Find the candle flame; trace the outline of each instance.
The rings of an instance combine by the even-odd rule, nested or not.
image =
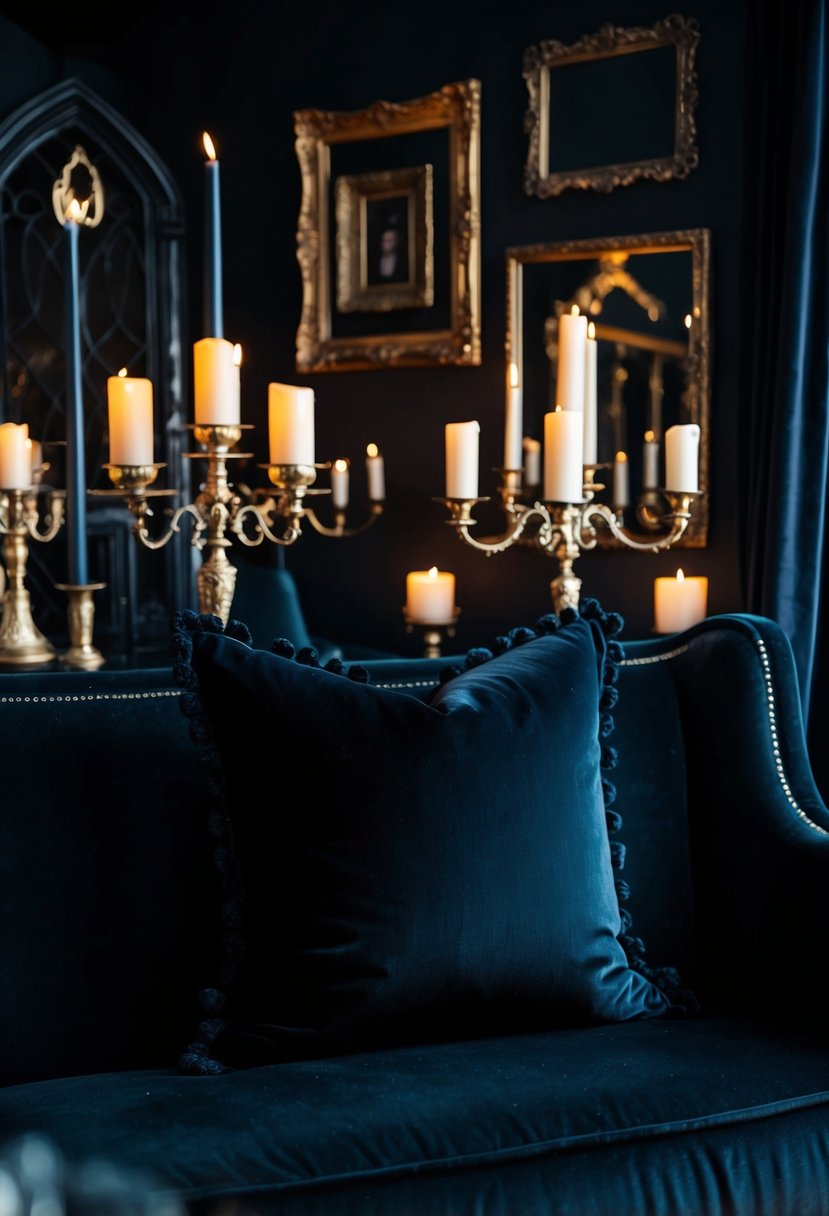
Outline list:
[[[509,365],[509,385],[513,388],[518,387],[519,381],[517,362],[511,361]]]
[[[82,215],[82,208],[80,202],[74,197],[68,204],[65,214],[66,219],[75,223],[80,222]]]
[[[573,304],[571,308],[571,315],[575,316],[579,316],[579,307],[577,304]]]
[[[554,413],[558,413],[562,412],[561,406],[560,405],[556,405]]]
[[[589,339],[594,340],[596,336],[596,329],[595,325],[591,320],[588,324],[587,335]]]
[[[123,378],[127,377],[128,371],[126,367],[122,367],[117,373],[118,377]]]
[[[436,579],[438,575],[438,568],[434,566],[429,569],[428,574],[429,579]]]
[[[379,454],[379,450],[377,445],[373,443],[369,443],[366,448],[366,453],[367,457],[372,458],[376,458]]]
[[[650,305],[648,308],[647,313],[649,320],[654,323],[658,321],[660,316],[660,311],[658,307],[654,305]]]
[[[678,582],[682,583],[685,579],[684,571],[680,568],[678,568],[676,577]]]
[[[628,459],[627,454],[623,451],[617,451],[615,458],[616,462],[621,464],[626,463]]]
[[[202,136],[204,149],[207,156],[210,161],[216,161],[217,157],[213,141],[208,132],[204,131]]]
[[[647,430],[644,435],[644,441],[647,443],[651,443],[655,441],[655,434],[653,430]]]
[[[345,473],[348,469],[348,464],[347,460],[343,459],[337,459],[334,463],[334,468],[337,472],[341,473]]]
[[[236,367],[241,367],[242,363],[242,344],[236,343],[233,350],[233,362]]]
[[[685,327],[690,330],[692,323],[692,318],[690,313],[685,315],[684,321]]]

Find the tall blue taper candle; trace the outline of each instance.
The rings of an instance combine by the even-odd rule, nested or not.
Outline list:
[[[68,217],[64,224],[65,253],[64,288],[66,326],[67,399],[66,404],[66,516],[68,559],[68,581],[70,585],[84,585],[89,582],[88,575],[86,515],[86,490],[81,349],[80,343],[79,266],[78,246],[79,225]]]
[[[224,337],[223,326],[223,285],[222,262],[220,179],[220,168],[212,140],[206,131],[203,135],[204,148],[208,158],[205,164],[205,226],[204,249],[204,316],[203,337]]]

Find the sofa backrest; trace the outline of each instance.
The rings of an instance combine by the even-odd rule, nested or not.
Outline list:
[[[0,1083],[145,1065],[173,1065],[199,1017],[195,993],[212,978],[218,895],[206,824],[207,786],[168,668],[133,671],[63,672],[0,675],[0,706],[5,752],[0,877],[5,913],[0,930]],[[709,799],[711,741],[718,736],[718,715],[736,715],[765,710],[763,670],[743,690],[736,675],[741,663],[754,664],[755,650],[746,650],[740,617],[725,623],[714,618],[684,635],[625,645],[612,742],[620,757],[612,776],[617,792],[634,931],[644,939],[650,964],[676,966],[690,987],[698,981],[697,930],[700,894],[688,829]],[[435,660],[392,659],[366,661],[373,682],[424,698],[453,657]],[[766,636],[774,639],[784,671],[791,667],[783,634],[766,621]],[[709,933],[705,950],[717,952]]]

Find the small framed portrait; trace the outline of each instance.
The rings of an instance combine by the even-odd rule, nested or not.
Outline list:
[[[339,177],[336,182],[337,309],[341,312],[382,312],[410,308],[431,308],[434,303],[434,264],[433,169],[431,163],[426,165]]]

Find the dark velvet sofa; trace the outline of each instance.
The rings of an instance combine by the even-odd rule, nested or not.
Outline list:
[[[675,965],[700,999],[699,1015],[411,1046],[199,1077],[179,1075],[175,1062],[192,1029],[194,992],[202,981],[215,931],[207,839],[201,829],[207,790],[168,669],[0,676],[4,748],[1,877],[4,913],[0,1054],[0,1140],[43,1132],[70,1162],[101,1158],[148,1175],[156,1191],[199,1213],[247,1212],[291,1216],[393,1213],[397,1216],[647,1216],[825,1216],[829,1211],[829,968],[825,924],[829,895],[829,814],[816,789],[806,753],[791,650],[780,628],[765,619],[735,615],[712,618],[681,635],[624,644],[615,740],[633,916],[653,962]],[[423,697],[448,660],[369,661],[372,679]],[[275,756],[274,797],[285,795]]]

